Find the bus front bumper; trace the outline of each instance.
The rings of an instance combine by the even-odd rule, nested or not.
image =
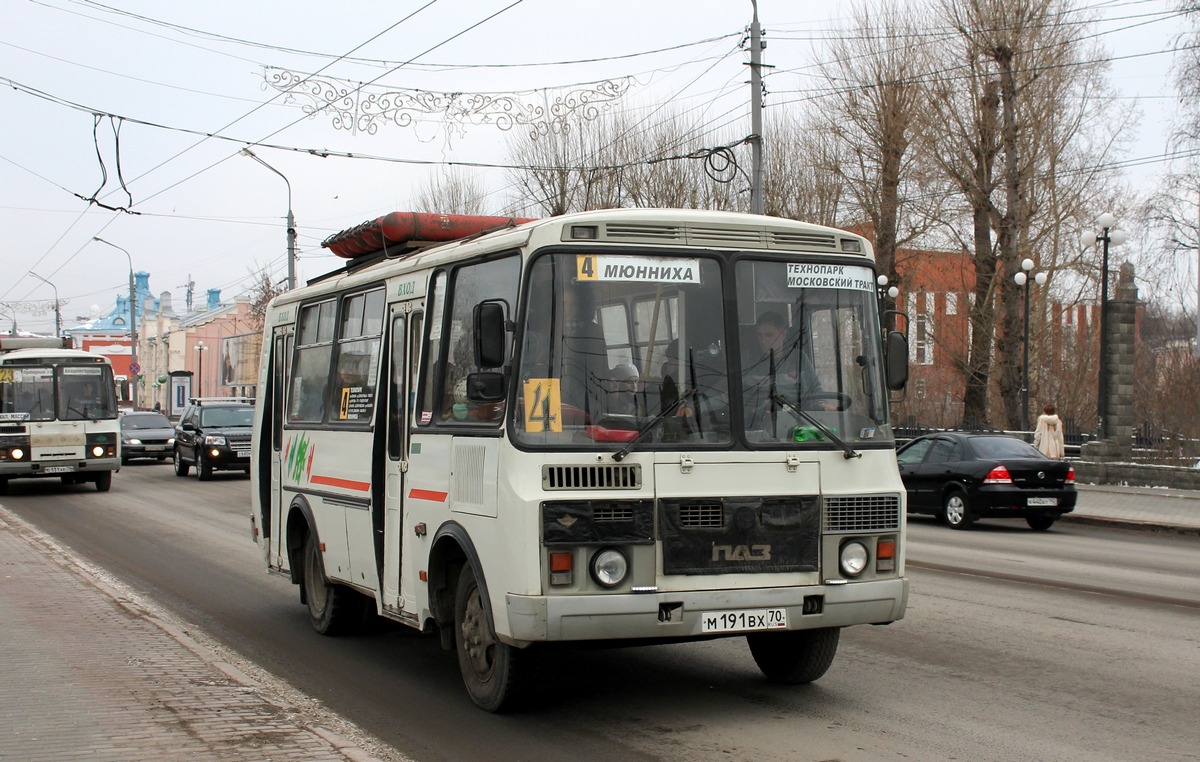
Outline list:
[[[118,458],[81,458],[53,461],[0,461],[0,477],[56,477],[78,475],[85,476],[107,471],[118,471],[120,464]]]
[[[788,631],[867,624],[883,624],[902,619],[907,605],[909,582],[907,577],[837,585],[698,591],[557,596],[527,596],[510,594],[506,596],[509,633],[499,632],[501,639],[515,645],[551,641],[579,641],[645,639],[682,639],[744,634],[753,630],[704,631],[702,620],[717,615],[773,609],[786,610]],[[807,598],[809,612],[819,600],[819,611],[805,614]]]

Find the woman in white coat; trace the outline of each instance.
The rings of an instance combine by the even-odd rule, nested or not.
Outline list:
[[[1062,459],[1065,453],[1062,423],[1056,413],[1054,404],[1046,404],[1043,409],[1043,414],[1038,417],[1034,437],[1034,446],[1049,458],[1056,459]]]

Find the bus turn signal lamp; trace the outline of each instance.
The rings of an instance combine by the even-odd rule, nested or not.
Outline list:
[[[569,552],[549,552],[549,576],[550,584],[556,586],[569,585],[573,583],[573,554]]]
[[[894,571],[896,567],[896,542],[895,538],[887,537],[878,539],[876,550],[876,572],[887,572]]]

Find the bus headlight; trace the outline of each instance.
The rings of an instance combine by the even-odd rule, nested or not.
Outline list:
[[[622,552],[614,548],[605,548],[596,552],[591,559],[590,568],[591,576],[596,583],[606,588],[614,588],[621,584],[627,576],[629,569],[628,561]]]
[[[13,448],[10,452],[10,456],[12,460],[22,460],[24,457],[24,451],[20,448]]]
[[[92,449],[92,453],[93,457],[99,458],[104,456],[105,452],[105,448],[99,445],[95,445]]]
[[[869,553],[864,544],[858,541],[849,541],[842,545],[839,555],[839,565],[843,576],[853,578],[859,576],[867,567],[869,560]]]

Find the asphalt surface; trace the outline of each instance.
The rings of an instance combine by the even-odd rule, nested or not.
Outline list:
[[[308,698],[262,672],[69,551],[4,508],[0,500],[0,642],[4,643],[5,676],[0,682],[0,716],[5,717],[6,739],[0,746],[0,760],[126,760],[130,759],[263,760],[394,760],[403,758]],[[1200,492],[1101,485],[1080,485],[1077,509],[1062,520],[1112,524],[1147,530],[1200,533]]]

